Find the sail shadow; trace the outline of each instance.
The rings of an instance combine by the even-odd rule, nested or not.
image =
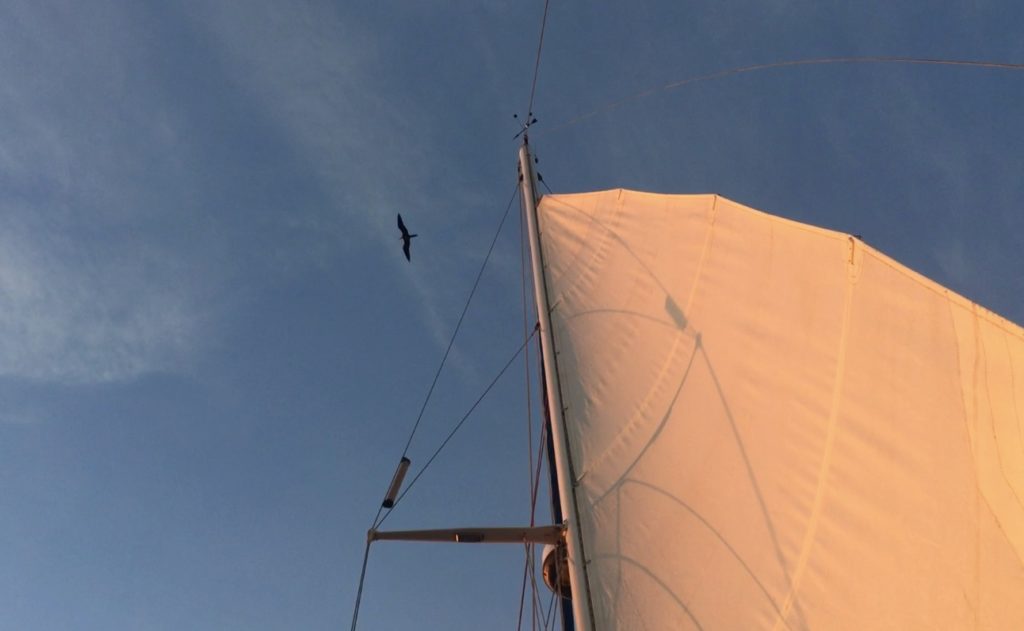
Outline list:
[[[595,555],[590,561],[609,560],[613,560],[621,564],[625,563],[634,567],[652,580],[657,585],[672,599],[682,612],[691,620],[698,630],[703,631],[704,627],[688,607],[671,589],[664,581],[635,559],[621,554],[608,554],[604,555]]]
[[[622,248],[639,266],[667,297],[666,309],[669,309],[669,302],[674,307],[676,311],[668,310],[678,324],[679,320],[675,318],[676,313],[682,317],[682,312],[671,297],[670,291],[654,271],[643,260],[634,250],[632,246],[612,227],[605,223],[594,214],[590,214],[583,209],[560,198],[557,203],[565,208],[576,212],[583,216],[597,228],[605,232],[607,236],[617,242]],[[588,251],[592,253],[596,251],[590,244],[590,240],[583,238],[581,246],[572,254],[572,258],[566,263],[560,276],[568,277],[570,272],[582,265],[583,254]],[[685,323],[686,319],[684,316],[681,321]],[[684,324],[679,328],[686,328]]]
[[[595,506],[604,500],[607,496],[624,482],[632,471],[656,441],[670,420],[674,407],[682,390],[688,379],[699,350],[702,346],[702,336],[698,333],[695,337],[694,346],[682,376],[662,418],[649,438],[630,463],[622,471],[618,478],[600,495],[595,498],[592,502]]]
[[[788,623],[783,619],[781,610],[767,588],[740,554],[729,542],[718,529],[713,526],[707,519],[686,502],[663,489],[647,482],[631,479],[627,479],[619,486],[619,490],[630,484],[642,487],[659,494],[676,504],[697,519],[725,548],[733,558],[737,561],[768,601],[787,629],[791,628]]]
[[[574,313],[570,315],[563,315],[562,320],[566,323],[575,319],[589,316],[602,315],[620,315],[638,319],[646,320],[665,327],[685,330],[687,322],[685,317],[674,301],[670,297],[666,297],[666,310],[671,318],[672,322],[639,312],[622,309],[591,309]]]
[[[615,511],[615,554],[610,556],[621,559],[622,555],[621,544],[622,537],[620,497],[622,484],[633,469],[637,465],[668,423],[675,404],[687,380],[696,358],[697,350],[701,343],[700,335],[696,334],[694,348],[690,355],[687,365],[665,413],[650,437],[630,464],[625,468],[620,476],[610,485],[606,491],[592,501],[592,505],[596,506],[606,499],[610,493],[615,492],[616,506]],[[620,592],[623,587],[621,561],[615,567],[617,573],[613,597],[614,607],[618,604]],[[639,314],[635,314],[667,326],[668,324],[655,318]],[[673,593],[672,597],[682,604]]]
[[[776,529],[770,515],[768,508],[734,416],[729,405],[717,374],[705,347],[701,344],[695,351],[699,351],[703,358],[720,400],[734,438],[747,471],[747,475],[757,500],[777,559],[787,583],[792,585],[792,578],[788,569]],[[793,610],[799,620],[801,628],[805,629],[809,628],[800,606],[799,599],[794,599],[793,604]]]
[[[622,526],[621,495],[624,487],[631,484],[641,487],[663,496],[683,509],[700,522],[722,545],[743,569],[760,591],[787,629],[792,629],[784,618],[778,604],[767,588],[740,554],[719,531],[706,518],[690,505],[666,490],[644,481],[632,479],[626,479],[615,488],[615,552],[614,556],[617,560],[615,567],[614,587],[611,600],[613,618],[618,609],[623,590],[630,593],[623,580],[622,561],[625,557],[622,552]],[[653,572],[648,569],[646,573],[653,576]],[[677,596],[678,602],[683,600]],[[664,584],[665,589],[670,589]]]
[[[696,333],[694,345],[685,369],[660,421],[646,442],[620,474],[602,493],[594,498],[591,505],[596,506],[607,499],[614,491],[617,496],[620,489],[626,482],[635,482],[629,476],[666,428],[683,388],[689,379],[698,353],[703,359],[705,364],[744,465],[749,483],[755,497],[780,570],[789,585],[793,582],[782,549],[779,537],[741,434],[721,383],[709,356],[701,334]],[[809,628],[799,602],[795,600],[793,610],[798,622],[797,628],[805,629]],[[752,575],[771,602],[786,628],[792,628],[782,616],[776,602],[768,596],[764,586]],[[617,522],[616,542],[617,552],[621,533]],[[720,540],[732,551],[732,547],[719,535]],[[737,559],[749,570],[744,561],[734,554]],[[700,518],[710,529],[710,524]]]
[[[685,314],[670,294],[666,292],[665,303],[665,309],[679,330],[685,330],[689,324]]]
[[[595,506],[604,501],[625,482],[664,431],[672,415],[683,388],[691,376],[697,353],[702,356],[744,467],[750,490],[756,498],[756,509],[760,514],[773,552],[785,581],[791,585],[793,580],[784,555],[777,530],[770,513],[746,446],[718,375],[706,349],[701,332],[694,331],[695,345],[677,386],[660,420],[647,440],[613,482],[606,487],[591,503]],[[586,232],[580,239],[580,245],[561,268],[561,277],[572,278],[587,261],[595,257],[606,244],[612,241],[636,262],[637,274],[649,278],[665,296],[664,310],[680,330],[693,331],[687,316],[663,281],[613,225],[621,208],[598,215],[560,199],[560,205],[583,216],[589,225],[584,228]],[[794,627],[806,629],[808,625],[798,600],[793,602]],[[703,267],[703,253],[701,261],[693,271],[693,287],[699,282]],[[564,326],[565,321],[578,314],[564,315],[562,322],[555,322],[556,326]],[[713,238],[713,225],[707,225],[707,239]],[[780,615],[780,620],[789,628],[789,623]],[[597,309],[577,315],[601,312]],[[652,320],[664,324],[660,319],[647,316]],[[576,480],[581,481],[587,471]],[[609,309],[602,311],[615,312]]]

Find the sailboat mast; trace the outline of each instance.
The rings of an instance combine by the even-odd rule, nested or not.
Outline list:
[[[563,414],[563,407],[550,317],[550,309],[543,269],[543,256],[541,251],[533,161],[529,150],[527,134],[524,134],[519,153],[519,169],[521,197],[527,221],[530,244],[535,297],[539,319],[542,359],[547,398],[546,403],[550,416],[550,435],[554,450],[554,464],[558,486],[561,511],[566,523],[565,537],[568,556],[573,615],[576,627],[584,631],[594,631],[591,596],[587,579],[575,490],[575,475],[569,450]]]

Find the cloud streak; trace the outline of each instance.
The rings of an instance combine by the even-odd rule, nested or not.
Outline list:
[[[85,383],[127,379],[146,372],[169,370],[185,357],[199,326],[196,306],[172,266],[159,263],[162,258],[142,245],[120,245],[120,253],[98,255],[90,248],[77,245],[73,236],[57,233],[46,234],[6,219],[0,226],[0,375],[62,382]],[[16,215],[8,205],[4,215]]]
[[[147,52],[134,24],[111,4],[99,4],[78,16],[71,10],[56,16],[37,6],[10,4],[0,34],[0,106],[6,117],[0,136],[0,339],[0,376],[56,383],[97,383],[126,380],[145,373],[178,369],[197,343],[210,308],[204,299],[217,273],[196,274],[209,260],[201,240],[168,225],[194,223],[195,213],[182,208],[182,197],[162,196],[163,191],[193,189],[188,167],[190,146],[180,143],[183,125],[154,94],[133,57]]]
[[[393,76],[397,58],[419,53],[402,40],[401,28],[384,33],[369,24],[376,18],[322,5],[284,6],[259,1],[240,10],[224,4],[207,7],[190,17],[194,28],[204,32],[231,77],[259,104],[301,163],[313,174],[330,207],[294,209],[290,216],[333,242],[335,251],[357,249],[361,241],[372,240],[396,268],[395,272],[408,282],[419,303],[422,322],[441,349],[446,345],[479,260],[481,245],[490,235],[466,233],[472,226],[482,225],[490,231],[491,215],[497,217],[506,198],[484,201],[492,183],[470,183],[461,189],[442,184],[453,176],[441,159],[446,145],[439,140],[438,121],[430,119],[429,104],[421,105],[405,83],[415,83],[415,77]],[[414,249],[413,266],[408,266],[399,253],[394,213],[401,211],[423,236]],[[450,239],[452,234],[465,238],[467,248],[429,250],[428,240]],[[493,53],[484,41],[474,40],[473,47],[493,65]],[[488,218],[483,224],[461,221],[466,211]],[[510,163],[508,180],[510,187],[514,176]]]

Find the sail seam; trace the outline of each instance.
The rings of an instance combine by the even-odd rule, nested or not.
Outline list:
[[[1007,362],[1009,371],[1010,385],[1011,392],[1015,393],[1019,391],[1016,384],[1016,375],[1014,365],[1013,355],[1010,350],[1009,344],[1005,335],[1002,339],[1007,358]],[[1024,456],[1024,438],[1021,433],[1021,417],[1017,402],[1017,397],[1013,396],[1011,400],[1013,408],[1013,412],[1017,433],[1018,444],[1020,448],[1018,452]]]
[[[713,195],[710,213],[708,219],[708,226],[703,245],[701,254],[687,300],[684,313],[689,314],[703,271],[706,262],[714,232],[715,221],[717,216],[717,204],[719,199],[719,195]]]
[[[1013,516],[1007,513],[1015,512],[1004,502],[997,502],[998,484],[994,479],[996,471],[1012,495],[1018,509],[1022,508],[1021,500],[1005,469],[996,424],[997,412],[993,403],[991,393],[991,380],[989,372],[991,366],[984,338],[977,324],[979,320],[975,312],[975,369],[973,393],[976,402],[974,422],[977,426],[978,443],[989,441],[988,434],[991,434],[991,445],[986,451],[995,453],[995,458],[975,459],[975,463],[996,461],[994,469],[990,468],[987,483],[982,478],[982,471],[975,470],[975,482],[978,493],[1000,533],[1004,536],[1020,563],[1024,562],[1015,540],[1010,534],[1003,522],[1007,517],[1013,522]],[[977,400],[983,389],[987,424],[989,432],[982,432],[983,420]],[[1002,504],[1002,510],[997,511],[996,506]],[[980,533],[980,523],[977,527]]]
[[[838,351],[835,381],[833,389],[824,445],[812,509],[799,554],[789,591],[782,605],[780,616],[773,627],[773,631],[777,631],[786,624],[786,619],[794,605],[816,536],[827,485],[826,483],[831,463],[831,459],[838,427],[838,416],[845,373],[846,355],[850,324],[855,283],[848,270]],[[852,267],[852,262],[846,264]]]

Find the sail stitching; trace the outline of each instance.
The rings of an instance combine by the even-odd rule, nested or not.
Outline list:
[[[1016,384],[1016,373],[1014,368],[1013,357],[1011,353],[1007,336],[1003,335],[1004,348],[1006,352],[1010,380],[1011,392],[1015,393],[1019,391]],[[1024,437],[1021,432],[1021,418],[1020,411],[1017,404],[1017,397],[1014,395],[1011,399],[1013,407],[1015,424],[1017,432],[1018,445],[1020,449],[1018,453],[1024,456]]]
[[[990,362],[984,340],[979,327],[975,324],[975,377],[974,396],[977,401],[979,391],[984,388],[988,424],[991,431],[992,444],[987,451],[995,451],[995,464],[1000,476],[1014,498],[1018,508],[1022,508],[1021,500],[1004,467],[999,438],[996,429],[996,411],[992,401],[989,373]],[[1003,511],[997,511],[993,503],[996,499],[989,496],[997,494],[993,489],[997,484],[990,483],[982,485],[981,472],[977,470],[975,481],[979,494],[998,529],[1004,536],[1020,562],[1024,564],[1021,552],[1000,518],[1000,514],[1013,520],[1012,515],[1006,515],[1011,510],[1005,507]],[[981,417],[978,404],[975,402],[975,423],[981,424]],[[975,313],[974,320],[976,324],[980,320]],[[979,441],[983,440],[979,435]]]
[[[847,345],[849,333],[855,283],[847,276],[837,362],[836,373],[825,440],[818,477],[818,481],[810,516],[787,597],[783,603],[781,615],[774,626],[772,631],[778,631],[781,625],[786,625],[785,619],[793,607],[818,529],[826,488],[832,453],[838,428],[838,417],[845,372]]]
[[[712,203],[708,220],[708,226],[703,245],[701,254],[687,300],[684,313],[690,313],[692,304],[695,297],[696,291],[710,250],[711,244],[714,234],[715,221],[717,217],[717,206],[719,199],[719,195],[714,195],[712,199]]]
[[[973,459],[977,468],[977,440],[973,434],[977,431],[975,424],[979,415],[978,388],[978,376],[980,369],[980,329],[977,314],[977,308],[972,306],[972,330],[974,346],[971,395],[972,403],[972,414],[968,421],[968,427],[972,430],[971,435],[972,443],[971,447]],[[974,615],[974,625],[978,626],[979,614],[978,610],[981,602],[981,532],[976,522],[975,528],[974,565],[974,605],[971,610]],[[978,479],[977,469],[975,475],[975,521],[979,521],[982,502],[991,511]]]
[[[958,331],[956,349],[960,394],[963,406],[963,417],[972,462],[975,468],[974,485],[976,506],[975,511],[976,515],[980,515],[982,505],[995,522],[998,529],[1020,562],[1024,566],[1024,557],[1019,544],[1004,526],[995,507],[987,494],[982,479],[981,469],[985,463],[979,443],[982,439],[978,434],[980,430],[979,382],[984,381],[986,390],[986,397],[989,398],[987,373],[982,377],[982,372],[988,364],[982,338],[980,322],[992,323],[984,318],[984,310],[975,304],[970,304],[969,314],[973,352],[970,357],[971,365],[971,393],[965,392],[964,386],[967,381],[962,371],[964,358],[962,339]],[[1001,476],[1020,507],[1020,498],[1002,466],[1002,461],[997,439],[993,436]],[[977,548],[980,528],[976,523],[974,531],[976,541],[975,552],[975,574],[976,580],[981,576]],[[956,329],[956,318],[953,313],[954,303],[949,303],[950,314]],[[989,409],[990,423],[994,423],[994,413],[990,402]],[[976,594],[975,603],[980,600]],[[1012,362],[1010,366],[1012,380]]]
[[[569,485],[570,497],[576,517],[572,526],[575,531],[575,538],[582,558],[578,560],[583,568],[583,574],[580,578],[585,592],[587,610],[591,624],[596,626],[594,615],[593,599],[589,578],[586,573],[587,558],[585,554],[581,520],[579,519],[578,478],[570,445],[565,445],[566,465],[569,475]],[[541,264],[540,284],[539,291],[543,295],[545,303],[550,304],[550,298],[546,277],[543,272],[544,262],[544,244],[539,223],[540,214],[534,197],[534,201],[535,236],[538,249],[537,254]],[[558,357],[553,320],[549,320],[549,329],[546,333],[551,344],[550,360],[552,367],[552,379],[556,389],[559,402],[565,400],[558,368]],[[567,437],[568,431],[564,410],[559,409],[556,414],[554,402],[555,392],[549,391],[547,403],[551,414],[556,417],[561,426],[562,435]],[[522,199],[524,209],[529,207],[525,194]],[[526,169],[531,172],[531,166],[527,160]],[[529,190],[533,190],[531,177]],[[570,562],[576,561],[570,555]]]
[[[1018,508],[1024,509],[1024,505],[1007,469],[1000,444],[1006,444],[1006,440],[1000,441],[997,425],[997,413],[993,401],[991,384],[987,369],[984,381],[986,399],[989,411],[989,423],[994,444],[994,449],[1000,475],[1013,496]],[[988,352],[985,346],[984,339],[980,339],[981,348],[986,359],[986,368],[992,363],[987,360]]]

